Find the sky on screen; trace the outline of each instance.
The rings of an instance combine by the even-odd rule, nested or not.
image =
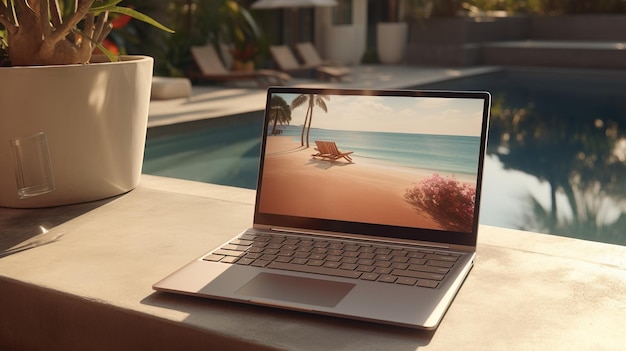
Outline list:
[[[316,105],[313,115],[312,128],[388,132],[434,134],[476,136],[480,136],[483,104],[483,100],[476,99],[432,98],[364,96],[344,96],[332,95],[329,100],[325,100],[328,110],[327,114]],[[304,123],[307,105],[302,105],[292,110],[292,119],[290,125],[299,126]],[[280,94],[289,105],[297,95],[293,94]]]

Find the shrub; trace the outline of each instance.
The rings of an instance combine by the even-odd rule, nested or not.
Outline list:
[[[419,182],[415,187],[407,189],[404,195],[405,200],[412,205],[415,210],[419,212],[425,211],[436,221],[446,229],[458,231],[469,232],[472,230],[472,222],[474,215],[474,209],[476,190],[470,184],[460,182],[454,177],[442,177],[436,173],[431,176]]]

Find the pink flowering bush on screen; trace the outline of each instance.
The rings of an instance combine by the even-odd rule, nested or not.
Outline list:
[[[474,214],[474,207],[476,191],[474,187],[467,183],[459,182],[455,177],[442,177],[436,173],[431,176],[419,182],[415,187],[407,189],[404,195],[405,200],[412,205],[415,210],[419,212],[425,211],[436,221],[446,229],[458,231],[469,232],[472,230],[472,222]]]

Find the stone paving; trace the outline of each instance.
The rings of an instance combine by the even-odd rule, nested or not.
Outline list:
[[[149,127],[161,126],[210,118],[220,117],[263,110],[266,96],[265,90],[256,88],[253,82],[244,82],[237,85],[193,85],[191,98],[151,101],[149,116]],[[396,88],[408,88],[436,81],[446,80],[471,75],[487,73],[499,70],[499,67],[485,67],[453,68],[377,65],[362,65],[351,67],[352,72],[350,76],[340,81],[322,81],[310,79],[294,78],[289,84],[295,86],[320,87],[385,89]]]

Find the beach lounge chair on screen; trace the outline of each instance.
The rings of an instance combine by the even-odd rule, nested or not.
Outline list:
[[[315,148],[318,152],[312,155],[314,157],[320,157],[324,159],[328,159],[334,161],[338,159],[343,158],[352,163],[352,159],[349,155],[353,153],[353,151],[341,152],[337,147],[335,142],[329,141],[315,141],[317,147]]]
[[[219,81],[227,81],[229,82],[247,80],[254,80],[260,88],[265,88],[272,85],[283,85],[292,78],[287,73],[266,69],[259,69],[247,72],[245,71],[228,71],[224,66],[213,46],[209,45],[204,46],[197,46],[191,47],[191,53],[196,64],[200,70],[199,74],[192,76],[194,78]]]
[[[321,64],[300,64],[290,48],[285,45],[273,45],[269,47],[271,55],[276,64],[281,71],[291,74],[295,74],[305,72],[315,72],[320,79],[339,79],[349,74],[350,70],[344,67],[335,67],[325,66]]]

